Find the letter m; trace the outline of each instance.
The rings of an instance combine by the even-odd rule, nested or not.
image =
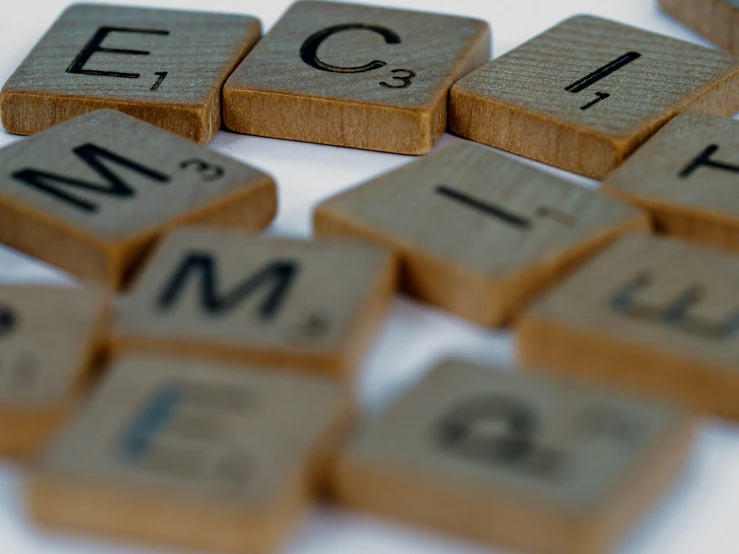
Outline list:
[[[165,311],[175,305],[190,281],[196,279],[199,283],[199,298],[202,309],[210,315],[217,316],[230,311],[244,300],[260,290],[264,290],[264,298],[259,307],[259,316],[264,320],[270,320],[278,313],[299,271],[298,263],[290,260],[279,260],[271,262],[247,277],[229,291],[225,292],[219,290],[215,261],[210,253],[192,252],[185,256],[172,277],[163,289],[156,302],[160,310]]]
[[[74,195],[70,189],[74,189],[123,198],[135,196],[135,190],[128,185],[104,163],[115,164],[121,167],[134,171],[147,178],[160,183],[166,183],[171,180],[168,176],[143,166],[103,148],[87,143],[74,149],[73,153],[81,159],[103,179],[104,183],[97,183],[29,168],[23,169],[12,174],[14,179],[34,188],[85,212],[94,213],[98,212],[98,205],[78,195]]]

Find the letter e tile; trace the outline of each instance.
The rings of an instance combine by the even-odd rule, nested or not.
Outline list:
[[[519,360],[527,366],[678,401],[699,411],[739,420],[739,313],[739,259],[716,250],[690,245],[671,239],[634,235],[622,239],[536,302],[521,320],[516,336]]]
[[[32,518],[43,525],[135,540],[177,545],[199,550],[268,554],[280,545],[303,514],[311,495],[324,487],[326,464],[333,458],[352,416],[348,399],[340,385],[326,378],[242,367],[151,356],[129,356],[116,361],[84,409],[46,449],[31,473],[27,497]]]
[[[221,122],[221,89],[227,77],[261,36],[261,24],[257,19],[241,15],[139,8],[93,4],[75,4],[64,12],[6,83],[0,96],[0,115],[4,127],[8,132],[26,135],[34,134],[79,115],[98,109],[116,109],[202,144],[208,143],[219,129]]]

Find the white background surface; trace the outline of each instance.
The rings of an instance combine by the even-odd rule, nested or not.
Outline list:
[[[618,554],[734,554],[739,552],[739,435],[736,427],[711,421],[702,427],[688,471],[673,491],[623,545]],[[220,132],[209,146],[273,174],[279,184],[280,212],[269,232],[276,235],[309,236],[311,210],[322,199],[386,171],[414,160],[410,157],[275,140]],[[482,329],[400,297],[362,369],[359,390],[368,411],[379,410],[442,357],[457,356],[493,363],[506,363],[511,357],[509,337]],[[363,1],[369,3],[466,15],[488,20],[493,29],[495,57],[564,19],[577,13],[592,13],[695,42],[703,41],[659,12],[655,0],[459,0],[448,2],[437,0]],[[285,554],[505,554],[500,551],[450,536],[336,508],[316,506],[285,548]],[[166,549],[135,546],[37,530],[25,519],[22,498],[22,472],[6,464],[0,464],[0,554],[136,554],[174,552]],[[64,0],[4,0],[0,13],[0,82],[4,82],[68,3]],[[291,2],[284,0],[118,0],[131,5],[198,9],[249,14],[259,17],[267,31]],[[17,253],[0,247],[0,281],[71,282],[65,275]],[[594,181],[559,172],[575,183],[594,186]],[[22,139],[1,132],[0,146]],[[445,135],[440,147],[462,139]]]

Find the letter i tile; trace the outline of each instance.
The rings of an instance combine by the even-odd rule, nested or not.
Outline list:
[[[110,110],[100,110],[79,117],[0,150],[0,242],[51,263],[81,278],[117,288],[124,286],[148,249],[154,245],[164,230],[186,222],[221,227],[237,227],[252,231],[261,230],[270,223],[276,212],[276,193],[274,181],[268,175],[209,149],[122,113]]]
[[[730,116],[739,110],[739,60],[722,52],[597,17],[577,16],[563,22],[480,68],[455,84],[450,93],[450,128],[464,137],[578,173],[599,179],[618,165],[644,141],[677,114],[688,111]]]
[[[348,376],[356,366],[382,320],[396,286],[395,262],[389,252],[380,247],[353,241],[319,240],[310,242],[258,237],[242,232],[199,228],[185,228],[174,231],[159,248],[135,285],[114,329],[112,343],[114,354],[140,351],[313,371],[336,376]]]
[[[532,300],[561,279],[575,267],[625,233],[649,230],[648,218],[640,210],[601,194],[571,184],[478,145],[466,143],[447,147],[394,171],[326,200],[315,209],[314,228],[317,236],[356,237],[391,248],[400,261],[404,292],[483,325],[501,327],[513,322]]]
[[[0,114],[4,128],[9,132],[26,135],[35,133],[87,112],[107,108],[121,111],[203,144],[209,142],[221,126],[221,89],[227,77],[261,36],[261,26],[258,20],[248,16],[86,4],[77,4],[65,11],[6,83],[0,96]]]
[[[700,411],[739,420],[739,313],[739,259],[715,250],[646,235],[632,235],[621,240],[538,301],[522,319],[516,334],[519,361],[527,366],[678,401]]]

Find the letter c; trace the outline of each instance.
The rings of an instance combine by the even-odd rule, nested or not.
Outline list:
[[[307,64],[322,71],[342,73],[358,73],[370,71],[380,68],[386,65],[385,61],[375,60],[361,66],[351,67],[345,67],[330,65],[320,60],[317,53],[320,46],[327,38],[334,34],[351,30],[369,30],[381,35],[387,44],[397,44],[401,43],[400,37],[394,32],[386,28],[378,26],[361,24],[345,24],[329,27],[317,32],[310,36],[303,44],[300,49],[300,54],[303,61]]]

